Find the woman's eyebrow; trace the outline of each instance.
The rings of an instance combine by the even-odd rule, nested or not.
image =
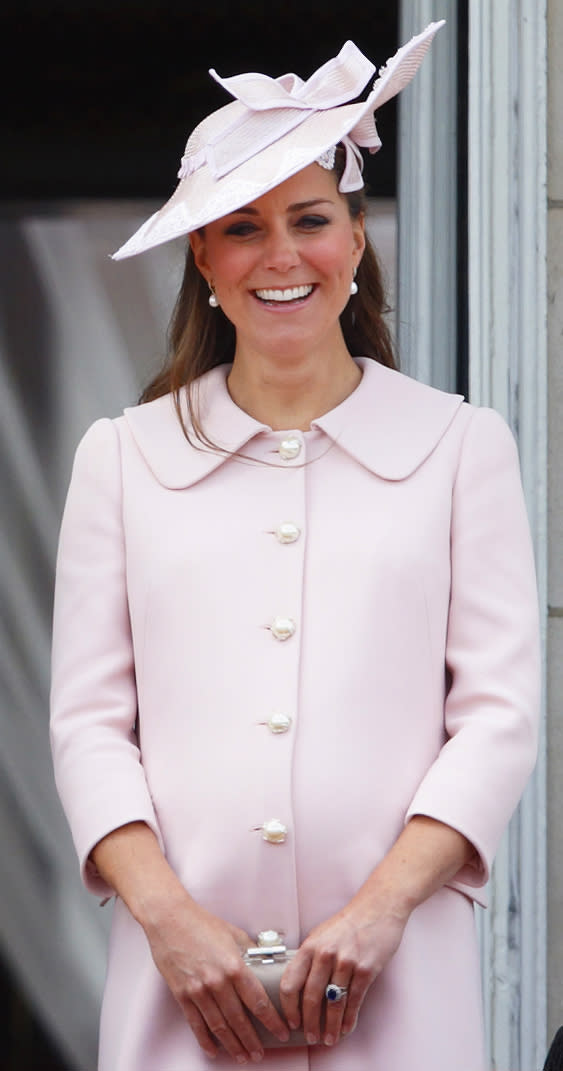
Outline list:
[[[251,206],[244,206],[240,208],[232,211],[231,215],[244,214],[254,215],[256,216],[260,214],[256,209]]]
[[[288,211],[299,211],[316,206],[322,204],[332,204],[333,202],[328,199],[323,199],[319,198],[293,204],[288,206]]]

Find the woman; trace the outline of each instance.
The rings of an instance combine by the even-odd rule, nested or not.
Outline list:
[[[350,105],[374,69],[351,43],[307,81],[248,75],[222,82],[237,99],[201,123],[188,142],[176,194],[116,255],[128,256],[181,233],[190,234],[186,276],[176,311],[171,362],[144,395],[146,404],[93,426],[79,446],[61,534],[56,600],[52,731],[58,781],[89,889],[104,897],[117,895],[102,1019],[101,1071],[189,1071],[261,1060],[274,1071],[407,1071],[480,1071],[484,1066],[477,954],[472,906],[488,876],[494,849],[534,763],[538,676],[537,615],[531,550],[513,440],[499,416],[404,378],[394,371],[376,262],[365,235],[358,145],[378,148],[373,110],[410,80],[439,25],[434,24],[390,60],[366,101]],[[297,949],[282,975],[280,1016],[241,953],[258,940]],[[289,1028],[303,1028],[306,1044],[284,1048]]]

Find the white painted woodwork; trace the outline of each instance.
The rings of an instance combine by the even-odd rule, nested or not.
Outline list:
[[[407,0],[400,5],[400,41],[405,42],[429,23],[446,17],[446,26],[439,30],[425,59],[414,80],[399,97],[399,172],[398,195],[399,230],[398,297],[398,342],[400,366],[407,374],[445,390],[456,390],[457,308],[456,246],[457,214],[457,5],[440,0]]]

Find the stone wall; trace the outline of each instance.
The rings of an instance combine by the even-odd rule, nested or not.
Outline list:
[[[547,811],[548,901],[547,982],[548,1037],[552,1037],[556,1029],[563,1024],[563,6],[560,0],[548,0],[548,257],[549,457],[548,587],[549,599],[547,693],[548,789]]]

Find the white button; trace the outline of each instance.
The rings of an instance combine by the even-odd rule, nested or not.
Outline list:
[[[257,939],[257,943],[259,947],[271,948],[283,944],[282,937],[278,931],[270,930],[258,932]]]
[[[275,638],[281,641],[284,641],[292,637],[296,629],[296,624],[291,618],[285,617],[276,617],[272,623],[271,627],[271,631]]]
[[[281,441],[279,446],[278,451],[282,459],[287,460],[291,460],[298,456],[301,450],[301,443],[299,439],[293,436],[289,436]]]
[[[265,841],[276,844],[285,842],[287,834],[287,827],[278,819],[271,819],[264,822],[262,828],[262,836]]]
[[[272,733],[278,734],[287,732],[291,725],[291,718],[284,713],[276,712],[270,718],[267,724]]]
[[[281,544],[290,544],[298,540],[301,533],[300,528],[292,522],[281,522],[275,530],[276,537]]]

